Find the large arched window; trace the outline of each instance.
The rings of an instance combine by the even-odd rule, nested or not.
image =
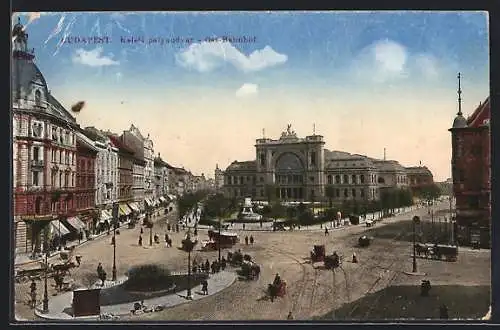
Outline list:
[[[341,183],[341,179],[340,175],[336,175],[335,178],[335,182],[336,184],[340,184]]]
[[[349,176],[348,175],[344,175],[343,178],[343,184],[348,184],[349,182]]]
[[[356,175],[352,175],[352,183],[355,184],[357,183],[357,180]]]
[[[303,171],[304,169],[302,162],[299,157],[292,153],[285,153],[279,157],[276,163],[275,170],[280,172],[285,171]]]
[[[361,174],[360,177],[360,183],[363,184],[365,179],[363,174]]]
[[[332,175],[328,175],[327,178],[328,185],[329,184],[333,184],[333,179]]]
[[[35,93],[35,103],[37,106],[41,106],[41,94],[40,90],[36,90]]]

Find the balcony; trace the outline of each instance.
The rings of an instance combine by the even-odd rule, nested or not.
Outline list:
[[[32,160],[31,162],[31,166],[34,167],[41,168],[39,167],[44,167],[44,160]]]

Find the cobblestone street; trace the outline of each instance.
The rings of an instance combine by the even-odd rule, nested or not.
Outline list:
[[[405,275],[404,271],[411,271],[411,242],[396,239],[400,232],[391,239],[384,234],[382,238],[378,238],[376,233],[388,225],[411,219],[415,212],[425,219],[427,215],[427,208],[418,210],[387,219],[371,228],[359,225],[332,231],[326,237],[322,232],[314,231],[264,232],[249,232],[239,231],[241,242],[234,247],[251,255],[262,267],[261,277],[255,281],[238,281],[227,289],[204,299],[173,307],[157,313],[126,317],[132,319],[183,320],[224,320],[285,319],[291,310],[295,319],[309,319],[327,313],[333,309],[389,286],[405,284],[418,285],[423,278],[428,279],[434,284],[490,285],[490,252],[486,250],[473,251],[465,248],[460,250],[458,262],[448,262],[422,259],[418,260],[419,271],[428,274],[424,277]],[[187,266],[186,253],[176,248],[185,233],[169,233],[174,242],[174,247],[167,249],[163,243],[149,246],[149,230],[145,230],[143,236],[145,246],[139,247],[137,243],[140,227],[133,229],[122,229],[117,239],[117,267],[119,278],[133,265],[149,263],[163,264],[173,271],[185,271]],[[82,265],[72,271],[71,277],[81,285],[88,286],[91,279],[95,280],[95,267],[101,261],[107,273],[111,275],[112,255],[111,237],[106,237],[98,241],[81,246],[76,251],[83,256]],[[326,244],[327,254],[335,250],[344,256],[343,270],[334,272],[322,269],[320,262],[310,266],[308,259],[313,244]],[[271,282],[277,272],[287,283],[287,295],[272,302],[264,299],[267,284]],[[21,302],[28,293],[29,283],[16,286],[17,313],[20,317],[29,318],[34,312]],[[375,236],[372,244],[366,248],[356,247],[357,239],[363,233]],[[219,255],[217,251],[207,252],[195,251],[192,258],[200,260],[214,260]],[[163,239],[165,219],[158,219],[152,231]],[[245,246],[242,238],[251,233],[257,242],[252,246]],[[356,264],[349,262],[354,251],[360,261]],[[206,230],[199,230],[200,239],[206,239]],[[435,208],[444,208],[448,205],[443,204]],[[39,294],[43,285],[39,282]],[[405,231],[408,227],[402,226],[401,231]]]

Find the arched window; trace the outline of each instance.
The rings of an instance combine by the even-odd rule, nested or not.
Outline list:
[[[343,184],[348,184],[349,182],[349,176],[348,175],[344,175],[343,178]]]
[[[37,106],[41,106],[41,94],[40,90],[36,90],[35,93],[35,103]]]
[[[365,179],[363,174],[361,174],[360,177],[360,181],[363,185],[364,182],[364,178]]]
[[[340,175],[336,175],[335,178],[335,182],[336,184],[340,184],[341,183],[341,179]]]
[[[344,197],[348,197],[349,196],[348,191],[348,189],[344,189]]]
[[[329,184],[333,184],[333,179],[332,175],[328,175],[327,178],[328,185]]]
[[[357,183],[357,180],[356,175],[352,175],[352,183],[355,184]]]

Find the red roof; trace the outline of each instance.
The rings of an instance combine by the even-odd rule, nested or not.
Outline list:
[[[489,95],[484,102],[484,103],[480,104],[475,110],[472,114],[467,120],[467,123],[469,127],[479,127],[484,125],[484,120],[489,120],[491,115],[490,106],[490,100]]]

